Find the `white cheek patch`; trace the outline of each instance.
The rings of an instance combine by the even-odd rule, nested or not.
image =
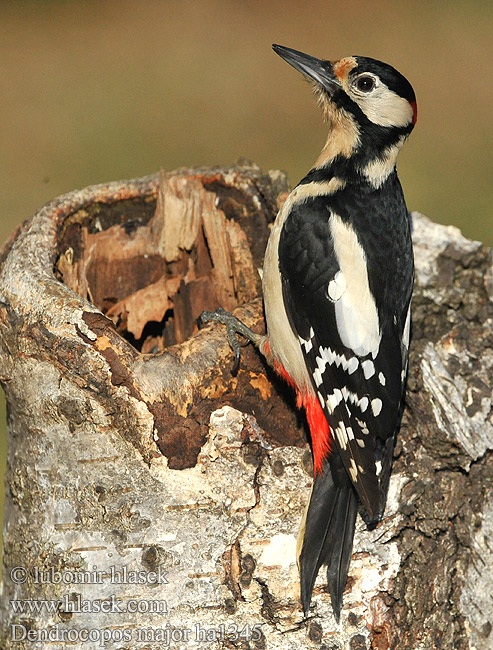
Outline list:
[[[369,287],[368,274],[365,254],[359,242],[356,234],[349,224],[345,224],[338,215],[332,213],[329,219],[329,225],[340,270],[345,280],[346,290],[334,304],[338,332],[342,342],[345,346],[353,350],[356,355],[363,356],[371,354],[374,359],[378,353],[381,337],[377,308]]]
[[[369,120],[375,124],[385,127],[403,127],[407,126],[413,122],[414,115],[412,107],[408,100],[398,95],[384,84],[380,81],[376,87],[371,93],[365,94],[361,94],[354,91],[350,93],[352,98],[358,105]]]

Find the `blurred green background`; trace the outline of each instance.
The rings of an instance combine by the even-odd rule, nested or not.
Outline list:
[[[94,0],[45,2],[0,2],[0,165],[2,184],[0,200],[0,241],[5,241],[16,225],[54,196],[94,183],[144,175],[162,168],[170,170],[179,166],[229,164],[244,155],[265,168],[285,168],[293,185],[310,168],[325,140],[326,132],[313,96],[299,75],[271,51],[271,43],[280,43],[323,58],[335,59],[355,53],[390,62],[412,82],[418,98],[418,126],[400,156],[399,168],[409,207],[437,221],[459,226],[466,236],[492,244],[491,203],[493,89],[491,67],[493,48],[493,4],[488,0],[340,1],[249,0],[239,1]],[[5,464],[5,413],[0,412],[1,467]]]

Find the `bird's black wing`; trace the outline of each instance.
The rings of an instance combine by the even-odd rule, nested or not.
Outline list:
[[[335,213],[328,200],[325,211],[315,200],[294,206],[283,227],[279,249],[284,301],[292,327],[298,337],[312,383],[332,432],[334,452],[339,454],[370,520],[378,519],[383,511],[391,465],[394,436],[399,424],[407,359],[406,321],[410,298],[399,299],[400,311],[388,307],[388,295],[373,296],[369,286],[365,255],[358,243],[357,233]],[[387,300],[387,322],[382,322],[382,312],[377,305]],[[384,278],[375,290],[384,292],[386,287]]]

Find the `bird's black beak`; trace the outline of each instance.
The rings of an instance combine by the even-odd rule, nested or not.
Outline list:
[[[315,81],[321,85],[327,93],[332,94],[336,89],[340,87],[340,83],[334,72],[333,67],[330,61],[324,61],[290,48],[274,44],[273,47],[274,51],[297,70],[310,79]]]

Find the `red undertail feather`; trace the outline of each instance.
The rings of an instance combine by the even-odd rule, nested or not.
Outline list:
[[[330,452],[331,434],[329,425],[317,397],[315,396],[309,396],[303,400],[311,435],[314,464],[314,474],[321,473],[324,459],[328,456]]]
[[[276,373],[292,388],[296,391],[297,399],[297,407],[300,408],[302,404],[302,401],[300,397],[300,394],[295,383],[290,376],[282,364],[278,360],[274,358],[273,362],[273,366]]]
[[[307,419],[311,435],[313,456],[314,460],[314,474],[321,473],[324,459],[328,456],[330,452],[331,434],[329,425],[319,402],[318,398],[314,395],[303,395],[280,362],[274,358],[273,363],[274,369],[279,376],[290,386],[296,391],[296,403],[298,408],[304,407],[306,412]]]

